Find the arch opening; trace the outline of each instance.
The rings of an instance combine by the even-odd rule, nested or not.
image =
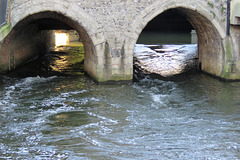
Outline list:
[[[207,18],[198,12],[191,9],[180,7],[169,9],[161,13],[153,19],[149,20],[139,37],[135,48],[134,59],[134,68],[140,69],[140,71],[146,70],[147,66],[146,65],[150,64],[149,68],[150,72],[144,72],[149,74],[153,73],[164,77],[174,77],[180,73],[185,73],[185,71],[201,71],[209,73],[213,75],[221,75],[222,70],[223,52],[221,37],[218,31],[212,22]],[[183,54],[186,49],[197,54],[191,58],[194,58],[188,62],[194,66],[188,66],[180,63],[187,63],[184,61],[176,62],[176,55]],[[138,43],[149,44],[144,46],[146,46],[152,50],[149,57],[149,62],[146,58],[146,53],[142,54],[145,58],[145,62],[139,62],[139,60],[142,61],[142,57],[136,58],[139,53],[138,48]],[[184,66],[182,71],[167,75],[166,76],[165,72],[170,72],[171,68],[175,68],[175,65],[169,65],[175,63],[180,66]],[[191,46],[184,49],[174,46],[176,44],[190,44],[192,43],[198,43],[194,46]],[[169,47],[164,44],[174,44]],[[193,60],[196,61],[192,64]],[[188,50],[186,54],[189,54]],[[151,59],[157,59],[154,61]],[[194,36],[194,32],[196,33]],[[168,65],[164,65],[167,63]]]
[[[51,11],[42,12],[30,15],[19,22],[15,25],[9,35],[5,38],[1,47],[1,57],[5,57],[7,60],[0,62],[3,67],[1,67],[1,72],[7,72],[14,75],[28,76],[29,74],[46,76],[50,76],[56,74],[83,74],[83,59],[88,62],[94,54],[93,44],[90,38],[84,28],[70,18],[60,13]],[[59,37],[64,38],[58,35],[65,35],[65,43],[56,44]],[[24,67],[27,63],[28,67]]]
[[[145,27],[142,31],[138,39],[137,43],[152,44],[190,44],[191,42],[191,33],[194,28],[183,14],[176,9],[169,9],[152,19]]]

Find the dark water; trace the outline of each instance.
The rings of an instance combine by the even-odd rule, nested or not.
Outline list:
[[[75,76],[65,76],[66,71],[63,67],[64,74],[51,75],[44,78],[39,76],[25,77],[3,77],[0,90],[0,159],[100,159],[188,159],[211,160],[220,159],[227,160],[240,159],[240,82],[222,82],[200,73],[190,75],[171,81],[166,81],[146,78],[138,82],[129,85],[98,85],[82,73]],[[62,55],[54,54],[55,59],[61,59]],[[53,73],[55,69],[47,69]]]
[[[149,32],[142,32],[140,35],[137,43],[142,44],[190,44],[191,42],[191,33],[183,32]]]

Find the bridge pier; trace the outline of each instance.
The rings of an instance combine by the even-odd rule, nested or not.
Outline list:
[[[96,57],[92,56],[91,58],[89,54],[86,54],[85,59],[88,60],[84,62],[84,67],[87,73],[97,81],[99,82],[114,81],[131,81],[133,77],[133,67],[132,65],[133,57],[128,57],[126,54],[126,50],[124,46],[124,44],[122,44],[122,48],[113,47],[107,42],[99,44],[96,47],[97,54],[98,56]],[[95,65],[94,72],[92,67],[94,64]]]
[[[231,30],[230,35],[232,36],[228,36],[224,39],[223,40],[224,53],[225,53],[223,64],[223,69],[222,73],[221,78],[225,80],[240,80],[240,41],[240,27],[232,26],[231,25]]]

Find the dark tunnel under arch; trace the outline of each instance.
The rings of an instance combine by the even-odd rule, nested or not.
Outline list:
[[[85,55],[85,59],[89,60],[88,59],[88,55],[95,55],[93,48],[93,43],[91,39],[85,29],[75,21],[59,12],[51,11],[45,11],[29,15],[24,18],[15,25],[7,36],[6,36],[1,45],[1,57],[0,63],[1,67],[0,69],[1,73],[5,73],[13,70],[37,57],[49,52],[51,35],[50,30],[76,30],[79,35],[82,42],[84,46]]]

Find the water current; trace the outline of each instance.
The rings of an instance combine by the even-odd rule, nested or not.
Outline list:
[[[101,85],[97,84],[85,74],[70,75],[62,74],[51,74],[47,76],[36,75],[20,76],[2,76],[0,86],[0,159],[100,159],[122,159],[186,159],[213,160],[217,159],[228,160],[240,159],[240,82],[223,82],[200,73],[196,73],[170,81],[153,79],[146,77],[138,82],[130,84],[114,85]],[[64,55],[55,54],[54,57],[64,61]]]

